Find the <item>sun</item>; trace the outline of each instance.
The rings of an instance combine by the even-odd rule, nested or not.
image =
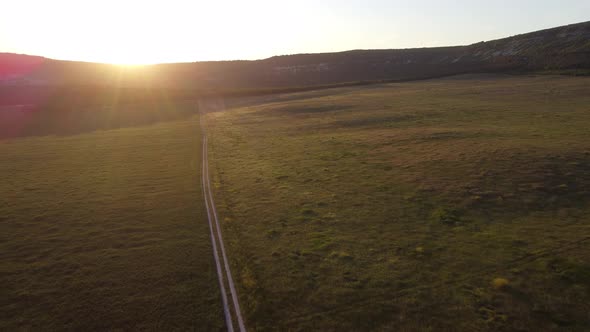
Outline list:
[[[159,61],[149,49],[145,49],[145,51],[141,51],[145,48],[135,49],[127,49],[119,48],[117,53],[101,54],[103,55],[97,54],[97,62],[107,63],[127,68],[135,68],[158,63],[166,61]]]

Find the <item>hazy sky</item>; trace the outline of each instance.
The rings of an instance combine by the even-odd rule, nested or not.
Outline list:
[[[283,54],[340,51],[354,49],[419,47],[467,44],[483,40],[489,40],[551,27],[590,20],[590,0],[517,0],[455,1],[415,0],[333,0],[253,1],[152,0],[0,0],[0,52],[12,52],[40,55],[53,58],[119,63],[144,63],[236,59],[257,59]]]

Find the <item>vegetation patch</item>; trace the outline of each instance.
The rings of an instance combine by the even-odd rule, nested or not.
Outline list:
[[[461,223],[461,219],[460,218],[459,213],[457,210],[446,208],[438,208],[432,213],[432,217],[433,217],[435,221],[446,225],[453,226],[457,225]]]

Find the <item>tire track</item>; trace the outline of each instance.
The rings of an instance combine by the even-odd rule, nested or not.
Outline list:
[[[222,233],[211,190],[208,162],[207,138],[201,115],[200,118],[203,145],[202,146],[202,186],[210,230],[213,250],[221,293],[224,310],[224,314],[228,331],[233,332],[234,330],[230,306],[229,307],[226,287],[224,281],[224,274],[222,270],[225,270],[225,278],[229,287],[234,311],[240,332],[246,332],[245,325],[242,316],[235,286],[228,261],[223,240]],[[218,253],[221,252],[221,257]],[[223,266],[220,262],[223,261]]]

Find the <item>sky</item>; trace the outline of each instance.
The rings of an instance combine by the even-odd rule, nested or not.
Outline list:
[[[167,62],[185,62],[210,60],[261,59],[276,55],[341,51],[355,49],[403,48],[460,45],[500,38],[547,28],[590,20],[590,0],[513,0],[509,1],[501,0],[405,0],[294,0],[290,1],[272,0],[231,1],[219,0],[0,0],[0,51],[44,56],[49,58],[123,64],[143,64]]]

